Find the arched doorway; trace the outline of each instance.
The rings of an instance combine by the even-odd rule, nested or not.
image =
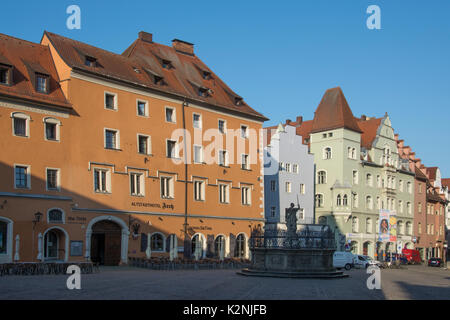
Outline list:
[[[246,255],[247,251],[247,245],[246,236],[242,233],[238,235],[236,239],[236,243],[234,255],[235,257],[243,259],[247,257]]]
[[[214,245],[214,252],[215,258],[222,260],[224,259],[225,255],[225,237],[222,235],[220,235],[216,237]]]
[[[0,263],[8,263],[12,262],[13,242],[13,233],[12,229],[13,223],[11,219],[0,217]]]
[[[203,258],[204,258],[206,251],[206,241],[204,235],[200,234],[195,234],[192,239],[191,244],[191,250],[192,254],[196,260]]]
[[[90,258],[94,262],[103,265],[118,265],[121,260],[121,244],[122,228],[117,223],[107,220],[103,220],[95,223],[92,227]]]
[[[373,256],[373,252],[371,243],[370,241],[367,241],[363,243],[363,255],[368,256]]]
[[[45,261],[68,261],[69,239],[67,232],[63,229],[59,227],[53,227],[48,229],[44,233],[41,241],[44,240],[41,243],[43,251],[43,256]]]

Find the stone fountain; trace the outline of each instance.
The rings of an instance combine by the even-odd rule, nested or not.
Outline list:
[[[278,226],[266,226],[264,232],[260,229],[253,229],[249,243],[251,254],[251,266],[238,272],[238,274],[246,276],[275,277],[298,278],[341,278],[349,276],[340,271],[337,271],[333,266],[333,254],[336,249],[334,234],[332,230],[326,225],[306,224],[297,226],[297,213],[298,209],[291,203],[291,207],[286,209],[286,231]]]

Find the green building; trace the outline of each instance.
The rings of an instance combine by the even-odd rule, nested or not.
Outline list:
[[[413,248],[414,188],[414,174],[399,156],[393,128],[387,113],[383,118],[354,117],[343,94],[339,87],[327,90],[318,106],[313,121],[298,121],[294,124],[297,128],[297,134],[302,135],[304,143],[310,144],[310,151],[313,155],[316,169],[315,186],[315,218],[317,223],[330,225],[335,229],[337,250],[345,250],[346,246],[357,254],[368,255],[382,261],[390,252],[394,253],[403,248]],[[379,214],[382,208],[397,216],[397,241],[378,242]]]

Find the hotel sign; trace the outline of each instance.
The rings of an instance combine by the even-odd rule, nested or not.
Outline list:
[[[164,203],[157,203],[139,202],[131,202],[131,206],[138,207],[149,208],[168,209],[174,210],[174,205],[163,202]]]

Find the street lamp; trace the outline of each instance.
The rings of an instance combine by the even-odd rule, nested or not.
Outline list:
[[[34,220],[32,220],[33,224],[33,230],[35,227],[36,223],[39,223],[41,218],[43,215],[42,213],[38,211],[38,213],[37,211],[34,215]]]

